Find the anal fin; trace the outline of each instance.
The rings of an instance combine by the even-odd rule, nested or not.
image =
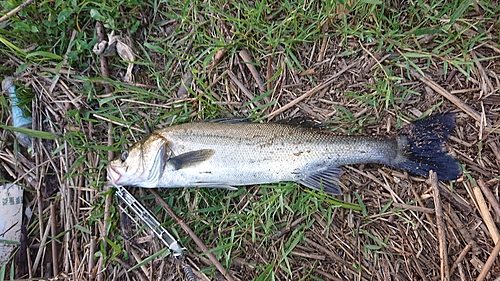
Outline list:
[[[341,168],[335,167],[331,167],[327,169],[307,176],[306,176],[298,182],[305,186],[315,190],[322,190],[326,192],[334,195],[338,195],[342,194],[339,184],[339,179],[343,172]]]
[[[233,191],[238,190],[238,188],[233,186],[221,183],[208,183],[199,182],[198,181],[197,186],[201,188],[206,188],[223,189],[231,190]]]

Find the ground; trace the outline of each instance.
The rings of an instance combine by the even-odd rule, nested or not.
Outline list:
[[[214,118],[244,117],[260,123],[304,117],[324,124],[324,128],[338,134],[365,135],[392,135],[409,122],[435,113],[454,112],[457,126],[448,143],[448,149],[460,164],[464,174],[457,181],[433,181],[425,177],[408,175],[399,170],[373,164],[346,166],[340,181],[344,195],[334,196],[310,190],[293,182],[244,187],[236,191],[213,189],[156,189],[178,217],[188,226],[228,272],[225,278],[190,235],[169,215],[148,189],[128,188],[187,249],[187,259],[199,280],[498,280],[500,265],[497,256],[500,173],[500,73],[499,9],[498,1],[240,1],[229,4],[224,1],[56,1],[28,1],[18,11],[21,1],[2,1],[2,15],[12,12],[0,21],[0,76],[15,76],[17,90],[26,111],[33,115],[34,148],[22,148],[14,138],[8,95],[1,93],[0,130],[0,179],[24,185],[25,229],[16,256],[0,270],[1,279],[52,277],[71,280],[187,280],[180,266],[148,228],[120,202],[106,184],[106,163],[152,131],[175,124]],[[128,62],[118,56],[103,57],[91,50],[112,31],[133,51],[132,80],[125,82]]]

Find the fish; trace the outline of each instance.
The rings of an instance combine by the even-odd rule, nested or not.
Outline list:
[[[148,188],[172,188],[197,187],[235,189],[239,186],[259,185],[280,182],[295,182],[312,189],[336,195],[343,194],[339,183],[342,172],[341,166],[360,164],[380,164],[399,169],[414,175],[428,176],[430,170],[435,171],[439,180],[455,180],[461,176],[461,167],[448,150],[446,143],[455,126],[455,118],[453,113],[439,113],[413,122],[399,130],[393,136],[363,136],[339,135],[324,129],[312,126],[287,124],[283,122],[269,123],[257,123],[239,119],[228,119],[194,122],[170,126],[156,131],[135,144],[107,165],[108,179],[112,184]]]

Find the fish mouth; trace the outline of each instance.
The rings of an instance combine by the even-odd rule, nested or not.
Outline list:
[[[108,174],[108,180],[112,182],[113,184],[117,184],[121,177],[121,174],[111,165],[109,165],[107,170]]]

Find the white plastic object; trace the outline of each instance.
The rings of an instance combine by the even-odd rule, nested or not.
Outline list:
[[[13,251],[18,247],[20,241],[22,220],[23,200],[23,188],[15,184],[9,184],[0,185],[0,253],[0,266],[4,265],[12,255]]]

